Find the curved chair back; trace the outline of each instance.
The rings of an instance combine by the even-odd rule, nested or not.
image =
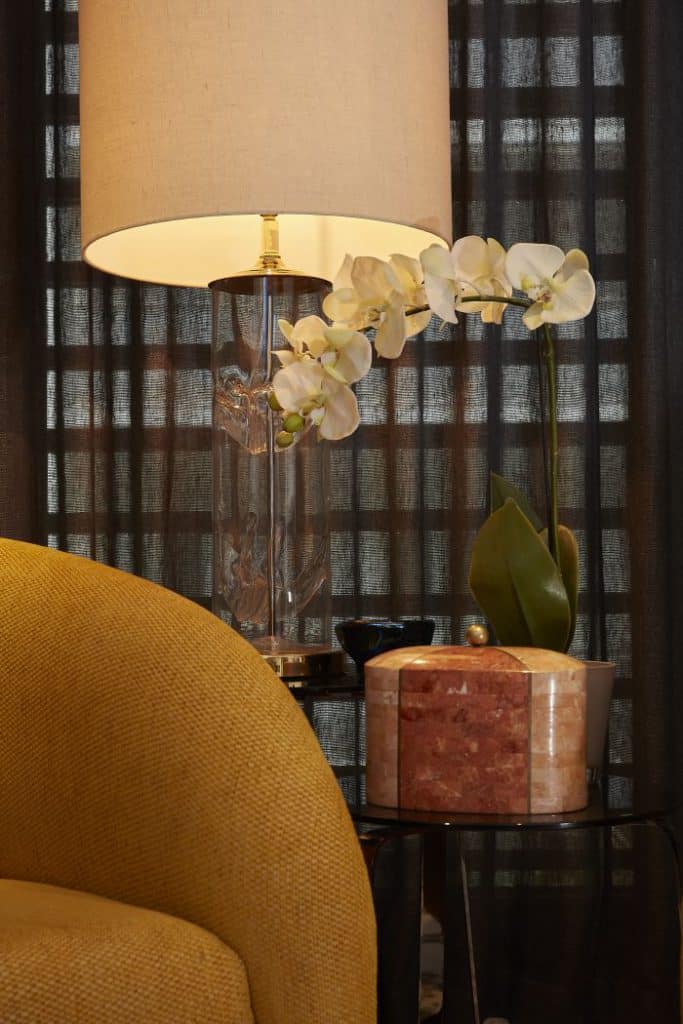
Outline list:
[[[250,645],[212,615],[179,596],[143,580],[80,558],[15,541],[0,540],[0,876],[79,889],[177,915],[213,931],[241,956],[247,969],[258,1024],[360,1024],[374,1022],[375,954],[374,919],[366,872],[344,800],[311,730],[295,701]]]

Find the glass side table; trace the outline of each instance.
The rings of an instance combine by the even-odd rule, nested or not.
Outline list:
[[[636,826],[657,829],[664,836],[670,852],[677,893],[681,893],[679,853],[670,821],[673,803],[664,798],[625,800],[623,788],[615,787],[605,793],[598,786],[592,787],[589,805],[581,811],[549,815],[495,815],[437,814],[381,807],[350,801],[350,813],[359,828],[371,828],[360,835],[372,881],[376,904],[388,896],[389,916],[383,927],[382,906],[378,906],[380,958],[380,1024],[415,1024],[419,1017],[420,981],[420,918],[423,880],[425,903],[436,895],[443,935],[443,996],[440,1010],[427,1019],[442,1024],[482,1024],[477,973],[476,937],[472,926],[470,866],[462,837],[467,833],[553,831],[566,834],[583,829],[601,830],[603,856],[598,895],[595,905],[594,935],[600,932],[605,891],[604,835],[614,827]],[[391,894],[383,893],[374,874],[380,851],[387,851],[400,878]],[[672,900],[672,911],[680,931],[677,901]]]
[[[469,1024],[486,1016],[486,981],[490,976],[484,963],[486,950],[477,913],[477,877],[492,880],[490,854],[476,848],[477,843],[495,848],[495,864],[500,854],[499,844],[518,841],[525,847],[515,856],[522,871],[534,860],[534,837],[555,835],[558,845],[549,862],[552,870],[562,863],[565,849],[572,864],[582,864],[583,880],[576,888],[587,907],[587,949],[580,954],[591,970],[606,924],[611,919],[613,872],[632,862],[639,839],[645,844],[646,829],[658,843],[647,843],[648,855],[654,849],[663,872],[665,926],[673,941],[679,930],[678,909],[674,891],[680,892],[678,852],[669,819],[675,805],[664,793],[646,792],[641,778],[634,784],[639,798],[632,800],[633,779],[610,775],[605,796],[600,788],[592,789],[589,807],[573,814],[544,816],[434,815],[370,806],[365,803],[365,695],[353,673],[329,686],[321,683],[292,691],[310,722],[341,787],[355,822],[371,877],[378,922],[380,1024],[417,1024],[420,1004],[420,958],[423,885],[425,902],[438,902],[444,943],[442,1001],[441,1010],[422,1020],[442,1024]],[[572,1023],[594,1020],[588,1000],[571,1018]],[[651,897],[648,877],[640,883],[648,904]],[[671,964],[671,985],[677,984],[678,970]],[[515,1016],[512,1024],[525,1024],[523,1017]],[[631,848],[620,847],[624,835]],[[578,853],[566,849],[577,842]],[[629,1023],[646,1017],[628,1016]]]

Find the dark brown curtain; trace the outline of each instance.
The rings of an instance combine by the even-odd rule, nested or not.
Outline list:
[[[558,330],[563,521],[577,532],[582,553],[580,615],[573,653],[618,663],[610,728],[609,781],[615,799],[667,800],[683,780],[678,632],[682,611],[683,552],[679,528],[683,449],[680,263],[683,9],[673,0],[450,0],[454,235],[490,234],[506,245],[527,239],[587,250],[598,284],[597,309],[587,321]],[[0,532],[63,548],[146,576],[210,607],[212,591],[210,306],[209,293],[134,284],[94,273],[79,261],[78,0],[29,0],[0,7],[2,149],[0,157]],[[465,585],[469,548],[485,513],[488,468],[498,469],[544,506],[537,351],[513,310],[501,329],[485,328],[472,316],[450,331],[433,324],[396,363],[378,363],[358,390],[364,426],[334,449],[333,615],[430,616],[437,620],[436,642],[461,641],[466,625],[478,617]],[[677,936],[671,911],[675,896],[670,850],[657,832],[624,828],[600,835],[469,838],[484,1014],[506,1013],[516,1023],[678,1020]],[[348,715],[319,706],[320,731],[336,759],[343,759]],[[604,892],[600,932],[593,932],[597,890]]]

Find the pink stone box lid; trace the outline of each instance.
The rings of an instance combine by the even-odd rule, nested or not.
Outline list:
[[[421,669],[432,670],[442,667],[451,670],[513,672],[542,672],[565,671],[583,667],[583,662],[562,653],[532,647],[454,646],[433,646],[405,647],[377,655],[366,663],[366,668],[400,669],[410,666],[411,670]]]

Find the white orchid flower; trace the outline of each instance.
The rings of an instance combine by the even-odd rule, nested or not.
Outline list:
[[[280,328],[292,347],[291,351],[276,352],[283,367],[273,377],[273,390],[278,403],[287,414],[296,413],[305,421],[318,426],[320,435],[331,440],[338,440],[353,432],[360,422],[357,400],[348,385],[356,382],[368,373],[372,360],[372,347],[363,333],[343,327],[331,327],[317,316],[301,318],[294,326],[285,320],[278,321]]]
[[[312,315],[300,319],[293,325],[285,319],[278,319],[278,325],[280,330],[287,339],[292,350],[275,350],[273,354],[277,356],[283,367],[304,356],[306,349],[313,352],[324,337],[324,332],[328,325],[318,316]]]
[[[352,274],[355,259],[347,253],[333,282],[333,290],[325,299],[323,303],[323,310],[326,316],[336,325],[343,325],[352,330],[363,330],[372,325],[377,318],[377,311],[373,304],[367,304],[362,301],[353,283]]]
[[[312,358],[318,360],[326,373],[342,383],[355,383],[368,373],[372,360],[372,348],[367,338],[361,332],[339,327],[331,327],[319,317],[313,315],[300,319],[294,326],[285,320],[278,320],[280,329],[292,347],[292,351],[275,351],[283,367],[288,366],[296,362]]]
[[[466,236],[456,241],[451,252],[456,282],[460,284],[456,305],[457,310],[465,312],[480,313],[483,322],[500,324],[506,307],[504,302],[461,302],[462,297],[478,295],[492,295],[504,298],[512,296],[512,286],[505,272],[506,253],[502,245],[494,238],[484,239],[478,236]]]
[[[388,358],[397,358],[402,352],[407,336],[406,332],[407,328],[404,310],[405,299],[401,287],[401,282],[394,269],[390,264],[375,257],[359,257],[354,260],[352,271],[352,281],[356,292],[363,306],[374,313],[372,324],[376,329],[375,348],[379,354]]]
[[[427,301],[431,309],[443,322],[457,324],[457,317],[455,313],[455,300],[458,291],[452,258],[449,250],[438,244],[432,244],[420,254],[420,260],[424,274],[424,284]]]
[[[506,257],[506,272],[513,286],[527,294],[534,302],[524,314],[523,320],[528,329],[535,330],[544,323],[562,323],[584,318],[592,309],[595,299],[595,283],[589,271],[589,262],[582,250],[574,249],[566,254],[556,246],[533,243],[519,243],[512,246]]]
[[[512,287],[505,272],[505,250],[494,238],[484,239],[478,236],[466,236],[456,241],[451,252],[436,244],[423,251],[420,258],[424,272],[426,297],[432,310],[445,322],[457,323],[456,310],[471,313],[480,313],[483,323],[500,323],[506,306],[504,302],[461,302],[461,298],[480,295],[492,295],[504,298],[511,296]]]
[[[282,409],[298,413],[318,426],[320,435],[330,440],[339,440],[353,433],[361,422],[356,397],[349,386],[329,374],[317,359],[303,358],[294,361],[277,372],[273,379],[273,390]]]
[[[296,412],[304,416],[308,415],[312,408],[319,404],[326,375],[322,367],[316,360],[308,358],[296,359],[276,372],[273,378],[272,387],[278,402],[282,409],[288,412]]]
[[[335,323],[357,331],[372,327],[376,330],[375,347],[380,355],[391,359],[400,356],[407,338],[424,330],[431,317],[431,311],[406,316],[405,309],[426,304],[421,268],[417,261],[397,254],[387,261],[372,257],[346,257],[334,282],[334,290],[325,300],[323,307],[325,314]]]
[[[404,298],[406,308],[417,309],[428,305],[424,282],[424,276],[420,261],[400,254],[395,254],[390,257],[389,262],[399,280]],[[406,314],[406,337],[410,338],[426,329],[431,319],[432,313],[431,308],[420,312]]]
[[[324,399],[324,413],[319,425],[319,432],[320,436],[329,440],[339,440],[352,434],[360,424],[360,415],[356,396],[350,387],[328,378],[325,383],[323,395]]]
[[[369,372],[372,361],[372,347],[365,335],[357,331],[339,327],[327,327],[324,333],[326,348],[319,354],[320,362],[325,372],[341,383],[350,384],[362,379]]]

